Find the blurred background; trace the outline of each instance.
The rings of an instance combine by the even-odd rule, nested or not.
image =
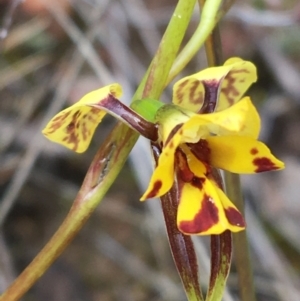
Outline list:
[[[0,0],[0,162],[0,288],[1,292],[26,267],[60,225],[69,210],[97,148],[116,123],[109,115],[99,127],[88,151],[81,155],[73,153],[45,139],[40,132],[50,118],[63,108],[72,104],[87,92],[112,82],[120,82],[124,89],[123,102],[128,103],[153,56],[177,2],[173,0],[24,0]],[[261,139],[270,146],[274,154],[286,163],[286,170],[241,178],[247,205],[246,212],[258,301],[300,300],[300,161],[300,6],[297,0],[249,0],[236,2],[220,25],[224,59],[234,56],[253,61],[258,69],[259,81],[248,91],[261,114],[263,124]],[[139,198],[147,185],[152,171],[152,164],[147,141],[140,139],[125,167],[97,210],[64,253],[22,300],[35,301],[99,301],[121,300],[126,301],[181,301],[186,300],[170,254],[160,207],[159,201],[139,202]],[[198,251],[201,284],[206,287],[209,275],[209,242],[207,238],[193,237]],[[233,264],[224,301],[238,300],[237,275]],[[201,50],[184,71],[183,76],[206,67],[205,53]],[[200,20],[197,7],[187,34],[187,40]],[[171,89],[167,89],[161,99],[167,102],[171,100]]]

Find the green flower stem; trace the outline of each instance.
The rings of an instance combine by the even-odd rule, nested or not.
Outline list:
[[[138,137],[138,135],[126,126],[119,122],[99,150],[96,155],[87,173],[86,177],[70,211],[63,223],[57,231],[46,245],[29,265],[4,293],[0,297],[1,301],[18,301],[42,275],[53,262],[60,255],[96,208],[122,168],[128,156]],[[189,23],[196,0],[180,0],[177,5],[175,11],[166,31],[155,57],[132,100],[146,97],[158,99],[163,89],[171,67],[176,56],[187,27]]]
[[[133,99],[150,98],[158,99],[168,82],[168,76],[177,54],[186,30],[191,18],[192,13],[196,2],[196,0],[180,0],[177,5],[169,24],[163,37],[156,55],[151,64],[135,94]]]
[[[190,61],[199,50],[204,43],[210,35],[213,29],[216,25],[228,11],[235,1],[236,0],[224,0],[226,1],[218,0],[198,0],[202,9],[201,18],[197,28],[193,35],[189,41],[180,53],[176,59],[173,65],[168,78],[167,83],[170,83],[183,69]]]
[[[111,184],[118,174],[124,163],[120,158],[124,158],[131,149],[138,135],[132,135],[132,130],[126,127],[122,127],[118,124],[104,142],[104,146],[98,151],[91,164],[81,188],[67,216],[62,224],[57,231],[46,245],[34,259],[30,264],[4,293],[0,298],[1,301],[15,301],[20,299],[28,290],[42,275],[53,262],[64,250],[68,245],[74,236],[77,234],[105,194]],[[117,143],[119,146],[119,152],[115,152]]]
[[[160,101],[153,99],[146,98],[144,99],[140,99],[132,102],[130,107],[137,113],[143,117],[150,122],[155,122],[155,115],[158,109],[165,105],[164,104],[164,103]],[[152,139],[151,139],[149,140],[156,141]]]
[[[173,65],[168,78],[168,82],[172,81],[177,74],[181,72],[181,71],[195,55],[199,50],[206,40],[221,17],[222,15],[218,14],[219,7],[223,0],[207,0],[203,6],[201,13],[201,18],[196,30],[193,35],[189,41],[185,46],[176,59]]]
[[[256,300],[253,282],[253,273],[250,258],[249,244],[248,241],[246,231],[243,231],[238,233],[233,234],[233,246],[235,254],[236,265],[238,273],[239,281],[240,295],[242,301],[254,301]],[[242,195],[239,175],[228,172],[225,172],[225,183],[227,196],[233,201],[242,214],[244,213],[244,203]],[[205,44],[207,56],[209,66],[221,65],[223,62],[220,36],[217,26],[207,40]],[[235,1],[228,1],[227,6],[222,8],[227,11],[233,3]],[[205,0],[199,0],[201,6]]]
[[[238,274],[239,287],[241,300],[244,301],[255,301],[256,299],[254,286],[253,281],[253,274],[250,256],[249,244],[246,230],[241,232],[233,234],[233,243],[235,255],[236,266]],[[225,177],[226,191],[227,195],[231,201],[235,204],[241,213],[244,214],[244,202],[242,194],[239,175],[230,173],[231,172],[225,172]]]

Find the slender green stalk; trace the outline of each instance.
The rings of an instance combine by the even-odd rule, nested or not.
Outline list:
[[[201,18],[197,28],[192,37],[186,45],[182,50],[176,59],[173,65],[168,78],[167,83],[169,83],[177,76],[196,54],[207,39],[216,25],[228,11],[235,1],[236,0],[198,0],[202,8],[201,13]]]
[[[241,232],[233,234],[233,243],[235,255],[236,266],[238,274],[238,280],[239,284],[240,296],[242,301],[255,301],[256,299],[254,286],[253,281],[253,274],[250,256],[249,244],[246,230]],[[228,196],[234,203],[242,214],[244,214],[244,202],[242,194],[239,175],[230,173],[231,172],[225,172],[226,192]]]
[[[195,55],[197,53],[208,37],[217,23],[220,17],[218,14],[218,11],[222,0],[207,0],[203,6],[201,13],[201,18],[196,30],[191,38],[176,59],[173,65],[168,78],[169,83],[187,64]]]
[[[169,24],[163,37],[156,55],[143,79],[134,96],[133,99],[137,99],[149,97],[158,99],[163,90],[169,82],[167,79],[176,56],[188,25],[196,2],[196,0],[180,0],[177,5]],[[164,59],[160,59],[162,55]]]
[[[118,123],[99,150],[96,155],[88,171],[87,175],[70,211],[63,223],[57,231],[46,245],[29,265],[4,293],[0,298],[1,301],[15,301],[20,299],[28,290],[42,275],[53,262],[60,255],[96,208],[122,168],[128,156],[138,137],[138,135],[126,126],[120,123]],[[133,99],[146,97],[158,99],[165,85],[166,80],[183,38],[191,17],[196,0],[180,0],[177,5],[174,13],[154,59],[140,85]]]
[[[132,148],[132,144],[136,141],[137,135],[132,135],[132,131],[128,128],[118,125],[104,143],[104,147],[99,150],[91,164],[81,188],[67,216],[62,224],[46,245],[22,273],[3,294],[0,298],[1,301],[15,301],[20,299],[28,290],[43,274],[53,262],[63,251],[82,227],[96,207],[118,174],[124,163],[123,159]],[[123,145],[116,153],[116,145]]]
[[[254,301],[256,300],[253,282],[253,274],[250,257],[249,245],[246,230],[241,232],[233,234],[233,247],[235,254],[236,267],[238,272],[240,295],[242,301]],[[228,172],[225,172],[225,186],[227,195],[235,204],[242,214],[244,214],[244,200],[243,200],[239,175]],[[222,52],[221,41],[218,27],[216,26],[212,33],[208,38],[205,44],[208,62],[209,66],[221,65],[223,61],[222,56]],[[227,11],[234,1],[231,1],[226,8]],[[205,0],[199,0],[201,6],[204,4]]]

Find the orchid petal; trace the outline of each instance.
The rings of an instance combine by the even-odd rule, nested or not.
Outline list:
[[[216,185],[218,184],[214,184],[216,190],[219,196],[220,202],[221,200],[222,205],[226,218],[228,222],[228,230],[232,231],[233,232],[238,232],[244,229],[246,225],[243,216],[228,198],[224,192]]]
[[[180,144],[182,139],[182,123],[181,126],[177,126],[175,131],[170,134],[169,138],[166,142],[166,144],[163,149],[158,161],[158,164],[152,175],[149,185],[146,191],[141,198],[142,201],[149,198],[158,197],[164,194],[169,191],[174,181],[174,170],[175,152],[177,148]]]
[[[284,168],[284,163],[279,160],[272,155],[269,149],[265,144],[250,137],[236,136],[212,136],[205,139],[208,150],[208,163],[215,167],[230,171],[229,172],[251,174],[266,171],[278,170]]]
[[[193,114],[183,127],[183,137],[186,139],[182,142],[190,143],[188,142],[194,143],[198,142],[202,138],[208,136],[209,132],[218,135],[230,135],[247,136],[257,138],[260,130],[260,119],[258,114],[249,97],[245,97],[240,102],[221,112],[206,114]]]
[[[203,104],[205,97],[205,86],[211,87],[214,92],[215,90],[217,104],[216,111],[221,111],[239,101],[240,99],[253,82],[255,82],[257,78],[256,71],[256,67],[251,62],[243,60],[239,58],[232,58],[227,60],[223,66],[207,68],[195,74],[183,78],[174,84],[173,91],[173,103],[193,112],[199,112]]]
[[[106,111],[91,107],[93,105],[98,104],[108,99],[110,95],[114,97],[119,97],[122,93],[122,87],[118,84],[112,84],[91,92],[86,95],[79,101],[70,107],[60,112],[51,119],[42,132],[47,138],[68,148],[76,152],[81,153],[85,151],[89,145],[96,128],[106,113]]]
[[[220,86],[223,79],[230,70],[232,66],[222,66],[220,67],[213,67],[205,69],[197,73],[187,77],[183,78],[174,84],[173,91],[173,98],[172,102],[177,105],[189,110],[193,112],[198,112],[201,108],[203,104],[205,96],[205,90],[203,82],[205,81],[208,85],[212,84],[216,87]]]
[[[256,82],[257,78],[257,74],[255,65],[248,61],[244,61],[239,58],[231,58],[225,62],[224,66],[231,66],[231,69],[222,82],[222,87],[220,93],[220,97],[215,111],[221,111],[231,106],[235,103],[238,102],[251,85],[252,83]]]
[[[245,227],[240,227],[236,225],[235,221],[231,216],[231,211],[225,211],[223,207],[223,195],[221,195],[222,199],[217,191],[215,186],[205,177],[196,177],[189,183],[181,183],[178,179],[179,185],[181,187],[180,191],[177,221],[178,229],[185,234],[189,234],[208,235],[219,234],[228,229],[232,231],[240,231]],[[226,210],[232,210],[233,206],[229,206],[229,204],[225,202]],[[229,223],[226,216],[230,216],[230,223]],[[234,222],[234,225],[230,224]]]
[[[200,118],[205,120],[209,122],[207,126],[211,133],[218,135],[228,135],[249,136],[254,138],[258,138],[260,130],[260,119],[259,115],[250,98],[249,97],[245,97],[237,103],[226,109],[220,112],[210,114],[196,115],[201,117],[191,117],[194,118]]]

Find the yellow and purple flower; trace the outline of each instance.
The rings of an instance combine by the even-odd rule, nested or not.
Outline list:
[[[256,67],[250,62],[244,61],[238,58],[232,58],[225,62],[224,66],[208,68],[200,72],[182,79],[174,85],[173,94],[173,104],[159,105],[152,119],[148,121],[131,109],[122,104],[117,98],[121,96],[121,87],[117,84],[110,85],[90,93],[83,97],[79,102],[57,114],[49,123],[43,132],[48,138],[78,152],[86,151],[96,127],[107,112],[113,115],[155,143],[161,152],[149,185],[141,200],[165,195],[175,184],[178,192],[178,209],[177,222],[179,230],[187,234],[219,234],[228,229],[234,233],[245,229],[245,223],[241,214],[224,193],[215,169],[221,169],[236,173],[254,173],[282,169],[285,165],[273,156],[268,148],[261,142],[257,140],[260,130],[260,118],[249,97],[241,98],[251,84],[256,81]]]
[[[174,85],[173,96],[173,105],[167,105],[159,109],[156,116],[162,151],[147,190],[141,200],[161,196],[168,192],[175,183],[179,192],[179,203],[177,220],[178,228],[183,232],[189,234],[218,234],[223,232],[227,229],[236,232],[244,229],[245,223],[241,214],[226,196],[214,174],[214,168],[222,169],[235,173],[255,173],[283,168],[283,163],[275,158],[262,142],[257,141],[260,129],[260,118],[249,97],[241,98],[250,85],[256,80],[256,68],[252,63],[234,57],[220,67],[209,68],[195,74],[182,79]]]

